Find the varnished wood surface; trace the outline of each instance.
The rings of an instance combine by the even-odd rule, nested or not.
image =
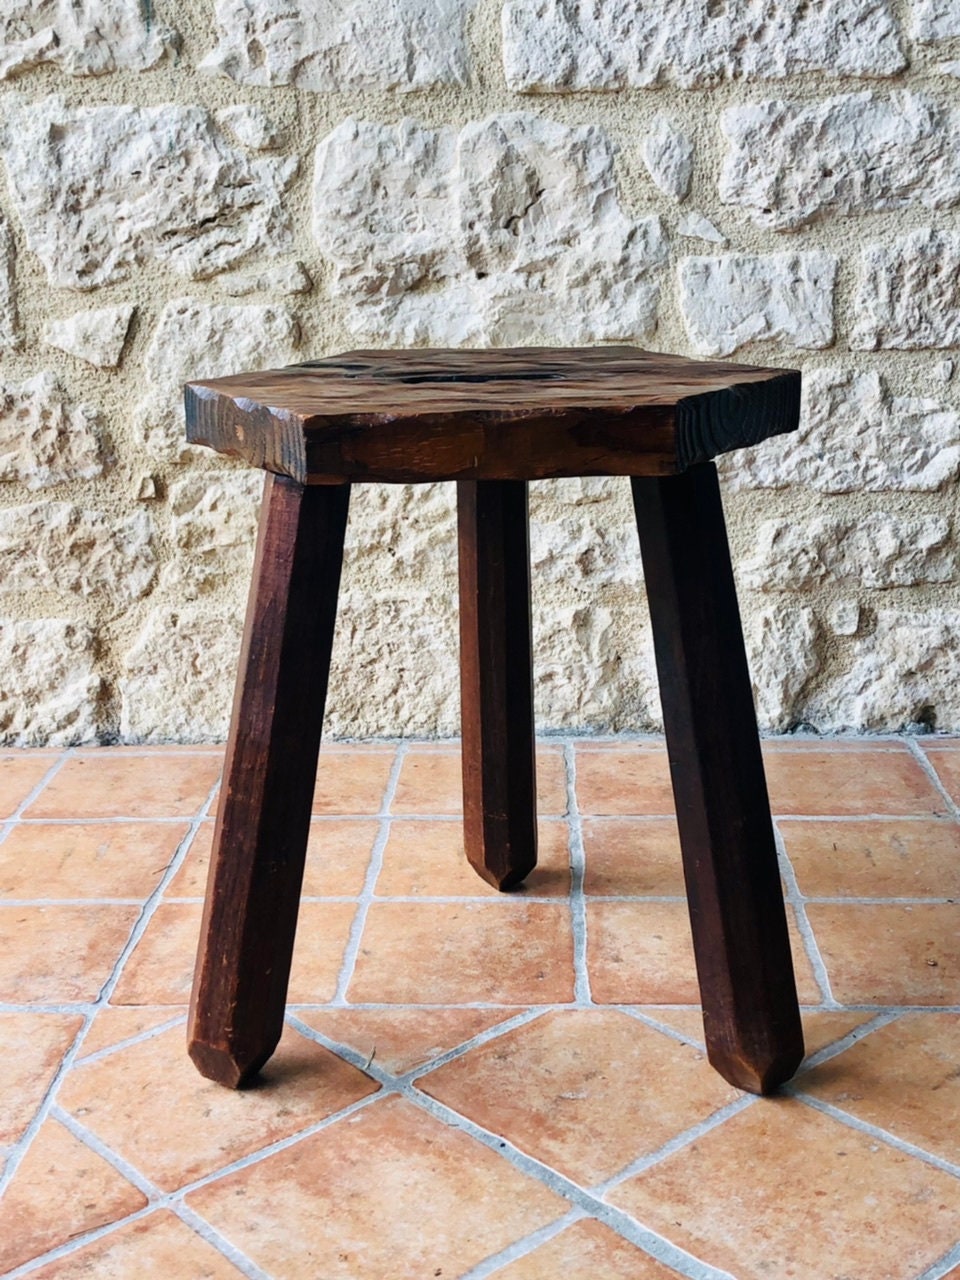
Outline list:
[[[187,439],[306,483],[368,480],[411,482],[444,479],[526,479],[582,475],[670,475],[716,455],[795,428],[798,424],[800,375],[794,371],[688,359],[619,346],[565,349],[432,350],[355,352],[277,370],[194,382],[186,387]]]
[[[349,496],[349,486],[305,488],[287,478],[268,476],[267,480],[208,879],[192,998],[188,1038],[190,1055],[203,1075],[232,1088],[248,1084],[273,1052],[281,1034],[308,835],[328,677]]]
[[[770,1092],[794,1073],[803,1058],[803,1041],[775,842],[745,651],[715,467],[709,462],[671,479],[633,479],[633,492],[651,620],[709,1060],[730,1083],[754,1093]]]
[[[481,877],[502,891],[518,886],[537,863],[537,838],[530,575],[527,486],[524,481],[459,481],[458,498],[461,709],[465,849],[469,861]]]

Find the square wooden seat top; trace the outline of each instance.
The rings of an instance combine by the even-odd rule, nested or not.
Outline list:
[[[518,349],[359,351],[275,370],[192,382],[186,388],[187,440],[305,483],[513,479],[598,475],[667,476],[722,453],[797,428],[799,417],[800,375],[797,371],[698,360],[647,352],[628,346],[563,349],[527,347]]]

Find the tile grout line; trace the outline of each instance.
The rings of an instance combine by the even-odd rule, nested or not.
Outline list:
[[[499,1271],[505,1266],[528,1255],[541,1245],[547,1243],[575,1223],[585,1220],[588,1216],[582,1208],[576,1206],[554,1221],[505,1247],[496,1253],[489,1256],[459,1276],[456,1280],[483,1280]]]
[[[830,1117],[849,1128],[856,1130],[956,1178],[960,1179],[960,1166],[899,1137],[891,1132],[842,1110],[838,1107],[806,1093],[800,1088],[792,1087],[792,1082],[788,1082],[783,1088],[784,1093],[814,1110]]]
[[[800,889],[794,868],[787,852],[783,837],[776,820],[773,820],[773,829],[780,871],[786,886],[785,899],[793,908],[798,931],[804,946],[805,953],[820,991],[825,1008],[838,1010],[842,1007],[833,995],[827,969],[806,911],[805,899]]]
[[[918,1276],[915,1280],[943,1280],[960,1262],[960,1242],[953,1246],[935,1262]]]
[[[867,1036],[898,1020],[902,1015],[900,1011],[886,1010],[878,1012],[876,1016],[859,1025],[838,1039],[829,1043],[804,1059],[794,1076],[793,1082],[823,1063],[832,1060]],[[848,1011],[845,1006],[842,1011]]]
[[[960,807],[947,790],[927,754],[920,747],[914,738],[908,738],[907,743],[907,749],[920,766],[926,776],[934,785],[938,793],[946,802],[950,816],[956,820],[960,821]]]
[[[567,795],[567,816],[571,881],[569,902],[573,940],[574,962],[574,998],[577,1003],[588,1007],[593,1005],[588,965],[588,924],[584,886],[585,874],[585,854],[581,816],[576,791],[576,763],[574,747],[566,745],[563,754]]]
[[[154,1026],[132,1035],[75,1060],[75,1065],[91,1065],[122,1050],[156,1037],[186,1022],[186,1013],[180,1013]]]
[[[202,805],[190,824],[166,870],[151,893],[142,904],[139,914],[106,981],[84,1015],[84,1022],[64,1055],[31,1120],[21,1137],[9,1154],[0,1179],[0,1198],[5,1193],[33,1140],[50,1111],[61,1084],[72,1067],[97,1012],[108,1000],[116,986],[125,963],[145,931],[162,898],[163,891],[181,865],[199,826],[208,812],[219,783],[219,779],[211,787]]]
[[[73,750],[68,748],[55,758],[49,767],[23,800],[15,808],[11,814],[0,822],[0,845],[4,842],[16,826],[20,823],[22,814],[39,796],[49,783],[63,767],[67,760],[71,758]]]
[[[347,1007],[346,992],[353,977],[370,906],[374,898],[374,889],[382,867],[385,848],[390,834],[391,816],[390,811],[396,792],[402,767],[408,753],[406,746],[402,742],[397,748],[384,790],[380,811],[376,816],[379,821],[379,829],[372,848],[362,890],[357,900],[357,907],[345,947],[333,1001],[336,1007]]]

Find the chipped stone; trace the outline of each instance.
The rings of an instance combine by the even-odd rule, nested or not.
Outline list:
[[[810,701],[810,712],[824,728],[836,730],[875,731],[922,726],[955,730],[960,723],[960,612],[951,609],[909,610],[878,610],[873,633],[860,635],[854,642],[854,657],[848,669],[824,682]]]
[[[466,82],[468,66],[465,24],[476,0],[314,0],[310,5],[292,6],[280,0],[271,0],[253,5],[244,0],[216,0],[219,45],[199,64],[202,70],[218,72],[242,83],[261,85],[293,85],[300,89],[326,92],[347,89],[389,89],[405,91]]]
[[[641,698],[647,713],[643,719],[656,714],[657,702],[655,673],[650,652],[646,664],[639,652],[643,646],[639,637],[634,637],[637,650],[629,681],[625,681],[615,637],[615,623],[611,610],[593,600],[581,604],[551,605],[534,620],[535,669],[534,674],[535,705],[538,721],[554,725],[572,722],[580,727],[602,732],[624,727],[625,704],[629,698]]]
[[[821,348],[833,343],[833,292],[838,259],[834,255],[813,251],[759,255],[749,254],[714,257],[686,257],[679,261],[680,305],[686,329],[697,353],[708,355],[728,355],[747,342],[777,340],[796,347]]]
[[[176,43],[176,36],[170,29],[145,21],[143,0],[85,0],[81,5],[72,0],[6,0],[0,18],[0,80],[48,63],[69,74],[78,76],[99,75],[121,70],[138,71],[155,65]]]
[[[0,481],[17,481],[29,489],[43,488],[69,480],[94,478],[104,471],[105,460],[102,438],[103,424],[98,411],[91,406],[70,402],[51,372],[45,371],[19,384],[0,384]]]
[[[98,701],[103,683],[96,671],[94,633],[84,625],[64,619],[48,618],[23,620],[0,619],[0,741],[9,746],[69,746],[95,740],[99,729]]]
[[[861,275],[855,299],[850,346],[865,349],[888,348],[907,349],[952,347],[960,344],[960,234],[926,228],[898,237],[888,244],[870,243],[861,251]]]
[[[960,201],[960,118],[926,94],[903,92],[883,97],[871,91],[815,101],[768,101],[729,108],[722,114],[722,127],[729,141],[718,188],[723,203],[744,207],[757,225],[778,230],[797,229],[824,213],[845,214],[911,207],[948,208]]]
[[[759,525],[754,556],[740,567],[745,586],[765,591],[810,592],[824,583],[872,589],[951,581],[958,575],[958,554],[951,538],[950,521],[941,516],[904,517],[888,514],[876,513],[843,517],[817,516],[802,521],[795,518],[766,520]]]
[[[70,595],[88,596],[95,592],[112,595],[132,602],[149,591],[156,573],[156,558],[152,542],[152,525],[145,511],[118,520],[101,512],[81,509],[66,502],[50,502],[0,509],[0,596],[21,594],[39,586]]]
[[[146,475],[141,477],[137,487],[136,498],[140,501],[150,501],[155,499],[159,496],[157,483],[154,476]]]
[[[252,150],[267,150],[279,147],[282,143],[281,132],[262,108],[247,104],[242,104],[221,109],[216,113],[216,117],[221,126],[227,129],[240,144]]]
[[[653,120],[642,141],[641,154],[645,165],[655,185],[665,194],[682,201],[688,194],[692,178],[694,150],[693,144],[679,128],[667,117],[658,114]]]
[[[314,285],[302,263],[294,261],[248,273],[230,273],[222,275],[217,279],[218,288],[230,296],[244,296],[257,292],[265,292],[274,297],[299,295],[310,291]]]
[[[0,351],[10,351],[18,349],[21,341],[16,308],[15,274],[14,270],[15,250],[13,236],[7,219],[0,215]]]
[[[86,290],[129,277],[136,268],[152,260],[168,263],[177,273],[198,278],[210,277],[257,251],[273,255],[290,250],[291,228],[281,198],[297,171],[297,158],[253,157],[228,142],[207,109],[185,106],[140,107],[131,105],[70,108],[57,96],[34,102],[12,92],[3,98],[4,123],[0,133],[11,199],[22,220],[29,248],[40,257],[52,285]]]
[[[907,65],[891,0],[827,0],[812,6],[801,0],[785,0],[759,9],[743,4],[716,5],[712,0],[665,0],[658,4],[637,4],[635,0],[609,0],[601,4],[571,3],[567,0],[546,0],[533,6],[526,0],[506,0],[502,8],[503,58],[508,87],[516,91],[552,92],[646,87],[669,81],[685,88],[715,84],[727,79],[776,79],[812,70],[835,75],[893,76]]]
[[[842,636],[851,636],[856,634],[860,627],[861,613],[860,605],[855,600],[841,600],[833,603],[828,607],[826,613],[828,624],[835,635]]]
[[[804,373],[801,425],[797,432],[778,436],[753,449],[738,450],[717,460],[725,481],[735,488],[784,488],[798,483],[826,493],[897,490],[933,491],[957,477],[960,466],[960,414],[935,399],[892,395],[880,375],[830,367]]]
[[[136,640],[123,657],[123,674],[119,683],[121,698],[121,733],[125,742],[175,742],[224,741],[227,732],[242,631],[242,610],[188,604],[177,608],[162,606],[155,608],[148,616]]]
[[[134,411],[134,423],[151,455],[176,462],[192,454],[213,458],[215,454],[185,444],[182,385],[191,379],[222,376],[247,371],[275,368],[294,362],[299,335],[295,320],[286,308],[272,305],[214,305],[192,298],[177,298],[165,305],[144,359],[144,385],[149,389]]]
[[[131,321],[136,308],[132,306],[116,306],[78,312],[64,319],[51,321],[44,327],[44,343],[100,368],[115,368],[119,363]]]
[[[221,587],[234,585],[243,591],[250,579],[257,531],[257,520],[264,479],[261,472],[245,470],[220,474],[207,472],[171,484],[169,494],[171,539],[175,553],[163,574],[163,588],[176,588],[189,598]]]
[[[692,210],[680,220],[677,229],[679,234],[687,238],[699,239],[720,245],[724,245],[728,243],[727,237],[704,215],[696,210]]]
[[[333,292],[351,303],[349,321],[354,331],[408,344],[458,345],[469,342],[530,343],[539,340],[569,343],[636,338],[650,333],[657,322],[658,273],[666,258],[666,243],[658,218],[629,219],[616,197],[613,148],[603,131],[593,126],[569,127],[523,112],[468,124],[462,131],[429,129],[408,119],[395,126],[348,120],[317,147],[314,187],[314,234],[321,249],[334,264]]]
[[[912,34],[915,39],[923,43],[930,43],[960,36],[960,7],[955,0],[914,0],[912,20]]]
[[[765,732],[782,732],[794,726],[801,713],[806,689],[822,665],[817,643],[818,628],[813,610],[805,607],[778,604],[750,614],[745,627],[745,639],[759,724]]]
[[[936,363],[933,368],[933,375],[938,382],[945,383],[950,382],[953,376],[955,368],[955,362],[951,359],[946,359]]]

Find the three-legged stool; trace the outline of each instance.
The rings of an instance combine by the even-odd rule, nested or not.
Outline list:
[[[655,647],[709,1058],[725,1079],[746,1090],[766,1093],[793,1074],[803,1056],[801,1027],[768,798],[719,490],[712,457],[798,426],[800,374],[650,354],[628,347],[566,350],[360,352],[278,370],[193,383],[186,390],[188,438],[268,471],[206,899],[189,1026],[190,1054],[202,1074],[234,1088],[248,1083],[273,1052],[281,1034],[320,742],[351,482],[458,482],[464,837],[468,859],[483,878],[502,890],[519,884],[537,863],[527,481],[546,477],[619,475],[631,477]]]

